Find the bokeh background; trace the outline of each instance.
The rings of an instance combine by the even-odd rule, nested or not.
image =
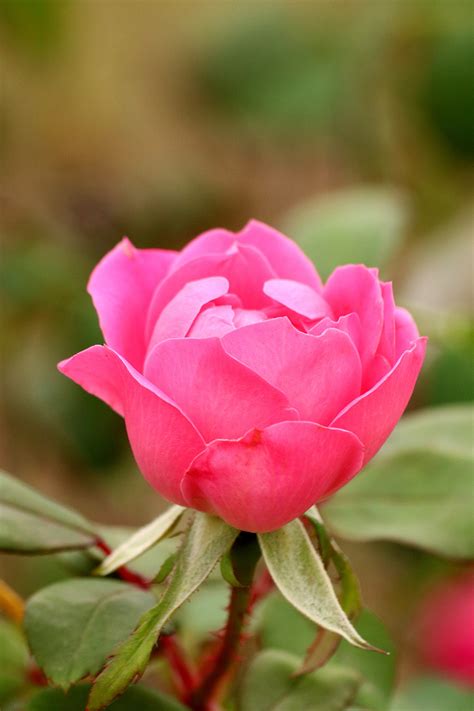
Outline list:
[[[410,408],[465,402],[473,399],[472,260],[474,124],[474,53],[473,6],[470,0],[350,0],[223,2],[201,0],[0,0],[2,233],[0,274],[2,369],[0,464],[7,470],[90,517],[111,524],[141,525],[165,506],[140,477],[129,452],[122,420],[56,371],[56,362],[102,339],[85,286],[90,271],[100,257],[126,234],[139,247],[179,248],[198,233],[215,226],[240,229],[251,216],[266,221],[300,241],[325,276],[339,262],[361,261],[380,266],[383,276],[394,279],[396,300],[414,311],[422,331],[430,336],[429,356]],[[366,602],[381,616],[403,651],[409,618],[430,576],[454,565],[396,544],[346,545],[360,573]],[[62,575],[56,560],[2,561],[5,576],[23,595]]]

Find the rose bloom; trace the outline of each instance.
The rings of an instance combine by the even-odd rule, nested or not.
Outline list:
[[[415,641],[421,660],[426,666],[451,679],[474,687],[474,568],[457,576],[438,583],[426,596],[422,603],[415,626]]]
[[[237,234],[221,229],[210,230],[190,242],[181,252],[155,249],[136,249],[126,238],[104,257],[92,273],[88,287],[96,308],[106,345],[96,345],[59,364],[59,369],[89,392],[101,398],[123,416],[136,461],[145,478],[166,500],[217,515],[237,528],[255,532],[269,531],[284,525],[347,483],[376,453],[396,425],[409,400],[422,364],[426,345],[409,313],[395,306],[391,284],[379,280],[377,270],[356,264],[336,268],[324,286],[313,264],[293,241],[260,222],[252,221]]]

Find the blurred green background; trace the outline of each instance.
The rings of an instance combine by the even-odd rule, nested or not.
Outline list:
[[[102,339],[85,286],[93,265],[125,234],[139,247],[179,248],[200,232],[217,225],[238,230],[251,216],[266,221],[296,238],[314,259],[324,277],[337,263],[360,261],[380,266],[383,276],[394,279],[396,300],[414,311],[422,332],[431,336],[427,362],[410,408],[473,400],[472,258],[474,123],[472,3],[468,0],[351,0],[223,2],[200,0],[0,0],[1,103],[2,117],[0,141],[2,248],[0,268],[2,371],[0,464],[7,470],[90,517],[110,524],[142,524],[164,507],[138,474],[129,452],[122,421],[105,406],[57,373],[55,362]],[[384,620],[399,645],[406,643],[405,625],[428,578],[452,564],[395,544],[346,545],[360,574],[366,601]],[[52,561],[4,562],[5,576],[23,594],[60,575]]]

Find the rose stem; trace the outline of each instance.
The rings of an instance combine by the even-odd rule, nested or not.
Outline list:
[[[214,707],[214,695],[219,691],[221,684],[224,680],[230,667],[235,659],[240,645],[245,618],[249,609],[252,595],[252,581],[256,565],[260,556],[260,552],[255,534],[242,533],[238,536],[231,553],[235,573],[242,587],[232,587],[227,620],[219,649],[212,660],[212,664],[187,700],[190,707],[195,711],[209,711]]]
[[[159,642],[159,648],[167,661],[172,672],[174,682],[180,697],[182,701],[186,700],[194,687],[196,683],[195,674],[185,657],[185,655],[175,635],[162,635]]]

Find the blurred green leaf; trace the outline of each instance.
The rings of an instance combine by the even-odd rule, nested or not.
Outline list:
[[[244,680],[240,707],[241,711],[299,711],[305,709],[313,711],[346,711],[351,704],[360,685],[360,678],[352,670],[340,668],[323,669],[304,676],[293,676],[299,664],[299,659],[283,651],[267,650],[258,655],[252,663]]]
[[[435,678],[423,678],[413,681],[398,691],[390,707],[390,711],[472,711],[474,704],[474,694],[471,690],[465,689]]]
[[[263,601],[256,613],[256,626],[263,648],[281,650],[302,657],[314,639],[316,630],[315,625],[291,605],[278,591],[274,591]]]
[[[114,648],[132,632],[141,614],[154,605],[155,597],[150,593],[119,581],[77,578],[56,583],[39,591],[27,603],[25,618],[25,628],[31,650],[38,664],[52,682],[64,689],[88,675],[96,675]]]
[[[196,512],[192,525],[188,529],[177,559],[170,581],[158,604],[144,615],[135,631],[118,650],[96,681],[92,690],[88,706],[89,711],[97,711],[108,704],[144,672],[152,650],[164,626],[176,610],[189,598],[208,576],[222,556],[230,547],[238,534],[237,530],[232,528],[219,518]]]
[[[405,451],[423,448],[431,452],[436,452],[442,454],[450,454],[468,457],[474,457],[472,438],[474,427],[474,406],[470,404],[448,405],[441,407],[426,408],[407,415],[399,422],[380,454],[378,458],[387,457]]]
[[[25,639],[18,626],[7,620],[0,618],[0,703],[4,702],[20,691],[25,684],[25,676],[29,655]]]
[[[407,222],[407,205],[401,194],[394,190],[373,187],[350,189],[323,196],[295,208],[283,220],[282,231],[294,238],[313,261],[324,280],[337,266],[348,263],[362,263],[368,266],[383,268],[387,266],[400,245]]]
[[[264,128],[266,133],[276,131],[281,135],[287,133],[295,139],[302,135],[312,135],[321,127],[333,126],[340,104],[346,93],[346,85],[342,78],[339,48],[334,41],[329,43],[324,31],[307,32],[305,28],[292,27],[292,19],[284,10],[253,17],[252,22],[234,23],[224,37],[219,32],[219,41],[215,43],[199,67],[201,84],[214,105],[233,118],[260,129]]]
[[[450,148],[461,157],[469,158],[474,155],[474,132],[472,128],[474,117],[474,93],[472,87],[472,68],[474,64],[474,34],[465,27],[460,31],[446,33],[437,41],[433,49],[431,60],[427,67],[422,81],[421,94],[422,103],[434,127]]]
[[[357,619],[355,626],[358,631],[364,638],[368,638],[378,647],[388,652],[388,655],[367,654],[344,641],[342,641],[335,654],[328,663],[328,667],[337,666],[348,668],[355,672],[359,673],[364,680],[359,689],[357,695],[353,700],[353,704],[376,711],[384,711],[388,708],[395,681],[396,664],[397,660],[395,647],[385,627],[377,617],[367,610],[363,610]]]
[[[4,551],[28,554],[85,548],[93,545],[96,535],[91,524],[79,514],[72,510],[50,500],[10,475],[0,471],[0,549]]]
[[[472,517],[473,463],[474,453],[472,447],[472,407],[459,406],[434,409],[407,417],[401,424],[384,450],[363,472],[346,486],[323,507],[323,515],[330,528],[343,538],[362,541],[375,540],[390,540],[420,547],[438,554],[456,558],[472,558],[474,554],[474,529]]]
[[[107,707],[111,711],[185,711],[185,707],[176,700],[160,692],[154,691],[141,686],[136,686],[129,689],[116,701]],[[72,688],[67,694],[58,689],[45,689],[34,695],[29,701],[24,711],[83,711],[86,707],[90,686],[82,684]]]
[[[369,639],[380,648],[388,651],[390,655],[368,654],[343,640],[334,655],[324,667],[326,669],[334,666],[348,668],[360,674],[363,679],[357,694],[357,701],[361,706],[379,711],[385,711],[394,685],[396,659],[395,648],[383,624],[370,611],[364,610],[353,625],[363,637]],[[298,655],[300,662],[295,671],[299,672],[302,658],[315,637],[314,626],[285,600],[277,591],[266,598],[256,616],[256,628],[263,648],[283,651]]]
[[[263,556],[269,571],[278,589],[293,606],[315,623],[326,629],[336,633],[347,639],[350,643],[365,649],[373,648],[356,632],[339,603],[331,581],[320,558],[302,524],[298,519],[271,533],[263,533],[258,536]]]
[[[164,537],[165,537],[176,524],[186,509],[175,504],[150,523],[136,531],[107,556],[97,568],[95,572],[98,575],[106,576],[140,556],[156,544]]]

